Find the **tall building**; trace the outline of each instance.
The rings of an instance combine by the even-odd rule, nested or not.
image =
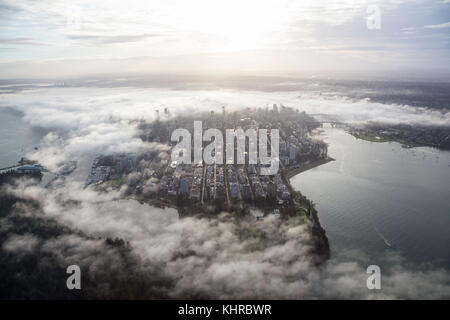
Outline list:
[[[236,199],[239,197],[239,187],[237,183],[231,183],[230,186],[230,194],[231,198]]]
[[[290,146],[289,149],[289,158],[291,162],[295,162],[296,160],[297,148],[294,146]]]
[[[277,193],[277,188],[275,183],[271,181],[267,186],[267,194],[270,199],[276,199]]]
[[[186,178],[182,178],[180,182],[180,194],[183,196],[187,196],[189,191],[189,183],[188,178],[184,177]]]

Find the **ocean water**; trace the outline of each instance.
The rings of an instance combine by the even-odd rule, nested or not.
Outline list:
[[[42,130],[31,126],[23,120],[21,113],[15,110],[7,108],[0,108],[0,168],[8,167],[17,164],[21,157],[25,155],[29,151],[38,146],[44,134]]]
[[[386,255],[390,252],[398,253],[412,263],[431,263],[450,269],[450,160],[450,152],[429,148],[419,148],[407,149],[396,143],[377,143],[358,140],[341,129],[327,127],[321,135],[329,145],[329,155],[337,160],[294,176],[291,180],[293,187],[299,190],[316,204],[321,224],[325,229],[330,242],[333,257],[338,257],[346,252],[354,250],[364,253],[370,263],[381,265],[385,262]]]

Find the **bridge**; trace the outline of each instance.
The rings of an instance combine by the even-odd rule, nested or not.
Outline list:
[[[334,119],[332,115],[326,114],[307,114],[312,117],[317,121],[313,122],[306,122],[312,124],[318,123],[322,125],[325,124],[329,124],[333,127],[339,126],[346,125],[346,123],[342,121]]]

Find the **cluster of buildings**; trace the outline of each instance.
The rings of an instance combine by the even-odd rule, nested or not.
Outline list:
[[[326,157],[328,148],[325,143],[311,139],[308,134],[312,127],[317,127],[318,123],[311,117],[290,108],[283,107],[274,109],[248,109],[227,114],[223,108],[221,115],[213,112],[200,115],[173,118],[162,121],[158,120],[150,124],[146,123],[141,126],[142,140],[168,144],[173,147],[175,143],[170,140],[170,132],[178,127],[186,129],[192,133],[194,120],[202,120],[204,130],[217,127],[225,137],[225,129],[274,129],[279,129],[279,152],[280,166],[278,174],[268,175],[260,174],[264,164],[249,164],[247,151],[245,157],[245,164],[237,164],[227,163],[221,149],[216,151],[223,159],[222,163],[207,164],[203,162],[192,164],[168,160],[163,161],[148,155],[140,155],[138,164],[136,154],[121,154],[109,156],[99,156],[94,161],[91,172],[86,181],[86,185],[100,183],[109,179],[116,179],[127,174],[129,185],[134,193],[166,200],[186,200],[195,203],[204,203],[221,201],[229,204],[243,202],[262,202],[272,204],[276,207],[288,205],[292,197],[281,173],[284,170],[305,164],[310,161]],[[251,142],[249,138],[246,143],[246,150],[250,150]],[[235,152],[237,157],[237,147],[235,143]]]
[[[244,166],[237,166],[227,165],[227,177],[229,185],[230,197],[233,200],[243,200],[248,201],[252,199],[252,194],[248,179]]]
[[[47,171],[46,169],[39,164],[24,164],[26,165],[22,165],[16,168],[17,171],[21,173],[32,174],[34,173]]]
[[[117,179],[121,177],[125,173],[130,173],[136,165],[137,161],[137,156],[134,154],[117,154],[115,155],[100,155],[94,159],[90,173],[86,179],[85,186],[93,184],[98,184],[110,179]]]
[[[291,195],[280,174],[272,175],[260,175],[261,166],[255,165],[249,165],[247,169],[248,176],[254,195],[255,200],[265,200],[282,205],[286,203],[291,199]]]
[[[281,163],[286,167],[308,164],[310,161],[327,157],[328,150],[327,149],[327,145],[323,141],[311,139],[308,134],[308,130],[303,126],[297,123],[293,123],[288,126],[280,126],[280,136],[279,151]]]
[[[159,182],[159,197],[179,197],[192,200],[205,202],[219,200],[230,202],[243,201],[257,201],[266,200],[281,205],[288,202],[291,197],[290,193],[280,174],[271,176],[267,175],[260,175],[261,165],[233,165],[229,164],[223,165],[218,164],[208,165],[196,164],[198,165],[184,164],[178,164],[175,168],[168,166]]]

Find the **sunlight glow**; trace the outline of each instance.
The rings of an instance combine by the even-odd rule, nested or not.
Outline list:
[[[191,6],[186,14],[182,17],[180,22],[183,30],[188,30],[201,36],[203,34],[207,40],[207,44],[213,51],[218,50],[232,51],[237,50],[253,49],[259,46],[264,46],[265,41],[270,38],[271,34],[281,30],[290,18],[287,4],[291,1],[264,1],[250,0],[246,1],[232,0],[224,2],[210,1],[206,1],[195,2],[195,6]]]

